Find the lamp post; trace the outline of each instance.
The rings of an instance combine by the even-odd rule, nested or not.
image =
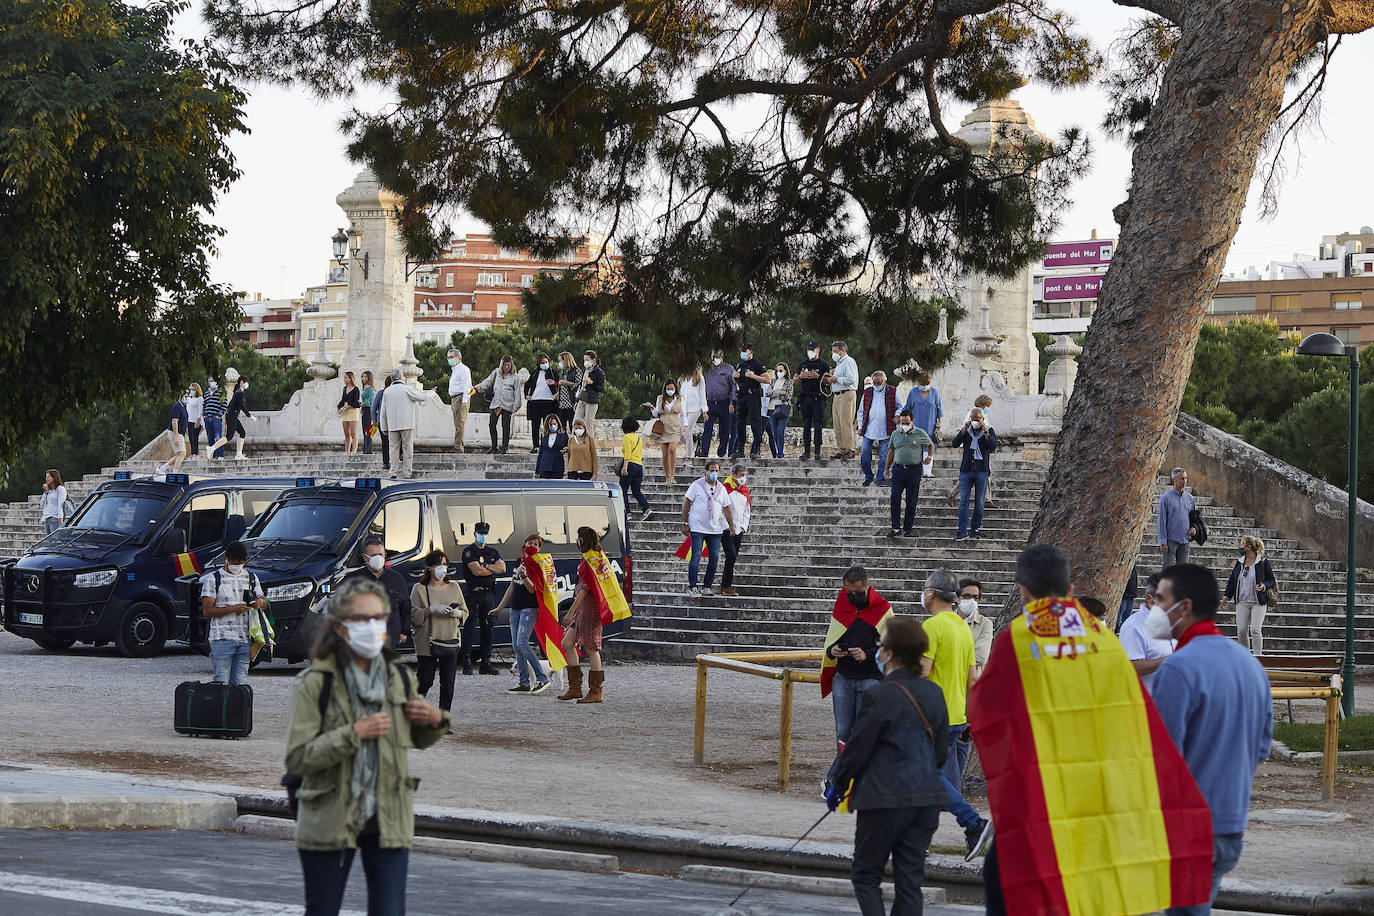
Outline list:
[[[1354,639],[1356,544],[1359,399],[1359,365],[1357,348],[1345,344],[1332,334],[1322,332],[1310,335],[1303,340],[1296,350],[1297,354],[1331,357],[1347,357],[1349,361],[1349,421],[1347,491],[1348,496],[1345,649],[1341,674],[1342,680],[1342,713],[1347,718],[1354,715]]]
[[[331,237],[333,258],[342,265],[344,259],[348,252],[347,248],[348,244],[348,234],[345,229],[341,228]]]
[[[349,232],[350,245],[352,256],[354,261],[358,261],[362,245],[363,232],[355,222]],[[369,253],[363,252],[361,257],[363,276],[364,281],[368,280],[369,276]]]

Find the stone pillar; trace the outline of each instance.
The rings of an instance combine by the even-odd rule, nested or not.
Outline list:
[[[400,366],[406,347],[406,337],[413,328],[414,284],[406,278],[406,258],[394,212],[402,198],[383,187],[370,170],[364,169],[335,200],[350,220],[350,228],[361,231],[361,244],[356,259],[352,253],[355,241],[350,237],[347,259],[349,275],[347,342],[342,368],[357,373],[370,369],[377,378]]]

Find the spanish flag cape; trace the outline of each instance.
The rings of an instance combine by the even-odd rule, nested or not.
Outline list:
[[[728,493],[740,492],[745,498],[747,503],[752,504],[751,496],[747,485],[740,484],[736,482],[735,478],[731,475],[725,479],[724,484]]]
[[[893,614],[890,603],[878,593],[876,589],[869,587],[869,604],[861,611],[852,604],[846,591],[842,589],[835,602],[828,631],[825,638],[821,677],[821,695],[824,699],[831,693],[837,661],[829,652],[855,621],[861,619],[873,626],[881,636]]]
[[[986,777],[1004,894],[1010,914],[1135,914],[1206,903],[1210,895],[1213,850],[1210,809],[1115,636],[1072,599],[1048,598],[1031,603],[997,638],[986,666],[967,700],[970,725]]]
[[[579,580],[590,593],[597,605],[603,626],[631,617],[631,611],[621,586],[605,553],[599,550],[590,550],[582,553],[583,559],[578,568]]]
[[[549,662],[551,670],[556,671],[566,668],[567,662],[561,650],[564,631],[559,623],[557,609],[558,605],[555,569],[553,559],[549,553],[526,554],[521,559],[522,568],[533,585],[538,607],[534,630],[536,640]]]

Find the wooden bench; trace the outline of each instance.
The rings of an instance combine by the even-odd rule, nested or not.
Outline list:
[[[1327,801],[1334,796],[1334,782],[1338,758],[1341,682],[1339,671],[1344,658],[1340,655],[1266,655],[1257,656],[1270,680],[1273,698],[1286,700],[1290,724],[1293,720],[1292,699],[1323,699],[1326,703],[1323,751],[1322,798]]]

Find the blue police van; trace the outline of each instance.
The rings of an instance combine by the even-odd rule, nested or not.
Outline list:
[[[315,482],[306,478],[240,478],[167,474],[137,477],[129,472],[116,472],[115,478],[94,489],[62,527],[40,541],[3,569],[4,624],[7,629],[50,650],[68,649],[78,641],[100,645],[112,642],[126,657],[150,657],[160,652],[168,639],[186,638],[177,616],[183,604],[177,578],[197,570],[212,556],[222,556],[225,545],[240,538],[284,489]]]
[[[362,547],[367,538],[377,535],[385,544],[387,563],[413,584],[423,575],[425,554],[440,548],[457,574],[463,549],[474,543],[477,522],[489,524],[488,542],[506,562],[508,573],[498,581],[503,593],[528,534],[539,533],[555,562],[560,603],[565,609],[571,602],[580,557],[575,532],[586,525],[601,534],[602,544],[632,605],[632,560],[619,485],[600,481],[529,480],[391,480],[364,478],[286,489],[263,512],[243,539],[248,549],[248,569],[257,574],[268,593],[277,642],[273,657],[293,662],[307,658],[321,622],[324,601],[345,575],[363,566]],[[194,577],[186,577],[184,611],[191,645],[203,646],[207,625],[200,613],[199,591]],[[510,645],[508,612],[503,611],[494,628],[493,640],[496,645]],[[614,636],[627,629],[628,620],[606,627],[603,636]],[[222,561],[222,554],[207,565],[209,572]]]

